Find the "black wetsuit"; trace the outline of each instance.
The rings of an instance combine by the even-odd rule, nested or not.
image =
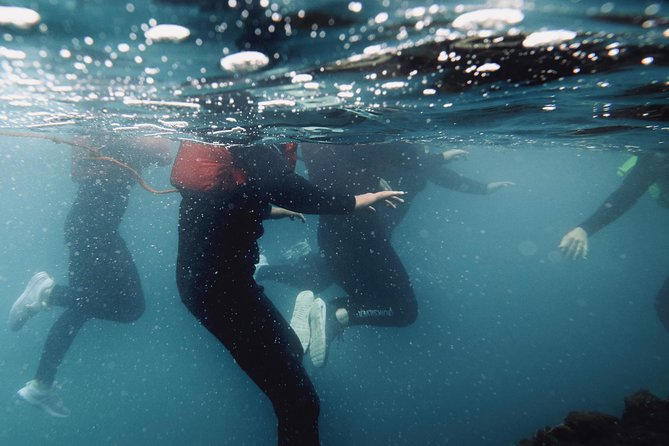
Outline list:
[[[579,225],[591,236],[621,216],[634,205],[653,183],[658,183],[661,187],[663,195],[659,199],[667,204],[667,194],[669,194],[669,156],[649,153],[645,153],[638,156],[637,163],[624,179],[622,184],[606,199],[593,215]],[[666,330],[669,331],[669,278],[668,276],[656,297],[655,306],[657,314]]]
[[[74,160],[73,179],[79,184],[76,197],[66,219],[65,228],[65,240],[69,250],[69,286],[55,285],[49,299],[49,305],[65,307],[64,311],[53,325],[48,334],[35,378],[48,385],[52,384],[59,366],[81,327],[89,319],[94,318],[128,323],[136,320],[144,313],[145,303],[138,272],[130,253],[118,229],[127,207],[130,191],[135,181],[129,172],[107,161],[96,161],[78,158]],[[104,154],[126,162],[139,169],[153,160],[138,155],[136,147],[117,147],[106,149]]]
[[[356,200],[350,195],[324,193],[290,170],[283,156],[271,146],[232,149],[236,165],[247,173],[247,183],[230,194],[198,193],[182,192],[179,225],[179,248],[177,264],[177,283],[182,300],[193,315],[228,349],[239,365],[270,399],[278,419],[278,436],[280,445],[318,445],[319,399],[302,364],[303,351],[296,334],[253,279],[254,267],[259,255],[257,241],[263,234],[262,220],[269,215],[270,203],[302,213],[353,212]]]
[[[328,215],[319,217],[318,238],[320,252],[306,256],[295,264],[263,267],[259,273],[259,279],[270,279],[286,281],[300,288],[324,289],[334,281],[348,294],[329,302],[332,308],[344,308],[349,313],[349,325],[405,326],[414,322],[417,315],[417,302],[408,274],[390,241],[392,232],[406,214],[415,194],[423,190],[429,181],[448,188],[470,193],[487,193],[487,185],[472,180],[444,167],[445,162],[441,153],[427,153],[418,146],[405,143],[346,146],[301,144],[303,157],[308,169],[310,179],[319,187],[341,193],[359,194],[378,190],[381,177],[394,189],[406,191],[405,203],[393,209],[381,204],[376,205],[376,212],[361,212],[346,216]]]

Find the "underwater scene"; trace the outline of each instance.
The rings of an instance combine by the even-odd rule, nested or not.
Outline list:
[[[669,105],[669,7],[663,1],[515,0],[446,1],[349,0],[0,0],[0,315],[0,445],[443,445],[466,446],[535,445],[669,445]]]

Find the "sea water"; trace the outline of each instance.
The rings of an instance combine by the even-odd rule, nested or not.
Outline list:
[[[287,15],[320,11],[343,22],[256,40],[238,9],[194,4],[52,0],[2,2],[38,11],[40,21],[24,28],[0,24],[0,250],[0,314],[6,314],[34,272],[46,270],[60,283],[66,282],[68,259],[62,228],[76,189],[69,176],[71,147],[52,140],[106,130],[126,135],[160,135],[176,141],[183,138],[244,140],[251,135],[260,142],[311,141],[346,143],[399,140],[416,142],[435,152],[458,147],[470,152],[450,167],[482,182],[509,180],[517,185],[488,196],[467,195],[430,186],[417,197],[392,239],[410,275],[419,303],[419,320],[407,328],[355,327],[333,344],[328,367],[319,370],[304,362],[321,398],[321,437],[324,445],[511,445],[546,425],[559,423],[570,410],[604,411],[619,416],[625,396],[643,387],[664,398],[669,392],[669,336],[654,313],[653,301],[669,267],[669,213],[645,195],[627,214],[590,239],[591,251],[586,261],[566,260],[556,246],[564,233],[589,216],[620,182],[615,170],[636,150],[666,151],[666,115],[647,107],[667,102],[667,70],[660,58],[667,38],[666,5],[649,1],[421,2],[279,3],[260,6]],[[16,399],[15,393],[33,375],[47,331],[59,311],[43,311],[17,333],[0,329],[0,445],[275,445],[276,421],[269,401],[235,364],[226,350],[198,325],[179,300],[175,282],[178,194],[155,195],[135,186],[121,229],[140,271],[147,302],[146,315],[131,325],[92,320],[81,331],[58,373],[56,386],[73,415],[57,420]],[[598,34],[614,53],[618,45],[659,49],[660,57],[644,56],[585,75],[577,72],[540,82],[524,82],[527,72],[512,82],[478,82],[447,89],[449,73],[435,69],[393,74],[372,64],[357,70],[319,70],[360,54],[399,56],[398,46],[443,34],[457,40],[482,33],[502,35],[552,30]],[[286,251],[304,241],[316,250],[316,216],[306,222],[270,221],[260,245],[270,261],[283,261]],[[455,30],[452,22],[465,13],[488,8],[506,8],[523,13],[523,21],[485,24],[474,30]],[[245,49],[266,54],[269,65],[244,72],[225,72],[220,59]],[[288,318],[298,289],[267,281],[266,293]],[[159,24],[180,24],[191,31],[187,39],[149,42],[144,33]],[[155,188],[169,188],[169,166],[145,170],[144,179]],[[326,298],[342,295],[335,286],[325,291]],[[230,99],[242,104],[251,96],[252,106],[230,106]],[[633,90],[654,85],[652,94]],[[612,20],[646,16],[647,20]]]

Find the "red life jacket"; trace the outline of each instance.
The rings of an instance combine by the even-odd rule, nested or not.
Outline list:
[[[194,192],[227,192],[245,184],[247,177],[246,172],[234,164],[233,154],[224,146],[186,140],[181,142],[172,170],[170,180],[172,185],[178,189]],[[297,143],[288,143],[283,146],[283,150],[291,169],[294,170],[297,160]]]

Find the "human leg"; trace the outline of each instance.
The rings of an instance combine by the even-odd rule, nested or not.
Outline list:
[[[319,229],[319,238],[324,258],[336,282],[348,293],[330,302],[336,310],[342,309],[346,311],[347,325],[406,326],[412,324],[417,316],[417,301],[407,272],[394,248],[381,230],[376,230],[368,225],[351,226],[348,237],[333,237],[333,232]]]
[[[50,298],[50,305],[75,309],[88,317],[125,323],[134,322],[142,315],[145,309],[145,302],[138,271],[131,254],[122,238],[115,232],[102,237],[91,239],[75,240],[70,244],[69,286],[55,286]]]
[[[72,309],[66,309],[55,322],[52,326],[47,336],[36,374],[35,379],[49,387],[53,384],[57,370],[78,333],[81,328],[88,319],[84,314]]]
[[[349,228],[340,227],[336,230],[319,228],[319,240],[324,258],[336,281],[348,294],[325,303],[320,297],[315,299],[309,316],[310,334],[309,353],[314,366],[321,367],[326,364],[330,342],[341,333],[347,325],[368,325],[401,327],[412,324],[417,316],[417,302],[407,272],[389,240],[383,235],[383,231],[374,230],[372,226],[351,224]],[[349,236],[341,236],[345,232]]]
[[[66,309],[52,326],[47,337],[34,379],[28,382],[23,388],[18,391],[18,395],[25,401],[42,409],[52,416],[59,417],[67,417],[70,413],[56,393],[53,387],[56,372],[78,332],[88,318],[76,310]]]
[[[272,402],[278,421],[279,446],[305,445],[312,446],[319,445],[318,427],[319,401],[317,394],[302,364],[303,351],[299,340],[289,325],[264,294],[261,287],[248,282],[235,284],[233,279],[220,281],[221,287],[201,286],[182,280],[178,281],[182,299],[193,315],[228,349],[239,365]]]

